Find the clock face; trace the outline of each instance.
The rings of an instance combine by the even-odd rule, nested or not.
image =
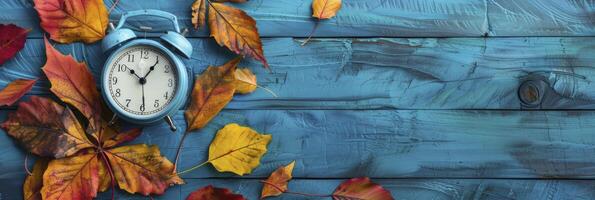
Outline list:
[[[178,84],[176,67],[171,64],[173,63],[167,55],[155,47],[143,45],[138,45],[127,48],[117,52],[111,62],[105,66],[109,67],[108,81],[109,95],[120,108],[125,111],[135,115],[150,115],[161,111],[169,104],[176,94],[177,83]]]

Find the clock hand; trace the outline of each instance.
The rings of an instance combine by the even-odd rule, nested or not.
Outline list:
[[[156,58],[156,63],[152,66],[151,66],[149,70],[145,75],[143,78],[145,78],[153,71],[155,67],[159,62],[158,55]]]
[[[129,68],[129,67],[126,66],[126,67],[129,71],[130,73],[134,75],[138,78],[141,79],[141,77],[136,74],[134,70]]]
[[[144,88],[144,84],[141,84],[142,94],[142,105],[144,111],[145,105],[145,99]],[[143,111],[141,110],[141,112],[145,112]]]

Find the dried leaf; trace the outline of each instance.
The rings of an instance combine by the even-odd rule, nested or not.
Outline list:
[[[104,5],[103,0],[34,0],[35,8],[39,14],[41,21],[41,26],[45,31],[49,33],[52,40],[63,43],[69,43],[81,41],[87,43],[91,43],[102,39],[105,35],[107,27],[109,22],[107,9]]]
[[[114,130],[108,126],[107,129],[109,130],[110,134],[104,134],[104,136],[112,135],[110,136],[112,137],[104,137],[106,138],[104,142],[103,143],[103,148],[110,148],[121,144],[126,142],[131,141],[138,137],[142,133],[142,129],[136,128],[127,131],[123,133],[120,133],[115,130]]]
[[[354,178],[346,181],[337,187],[335,191],[332,195],[334,200],[393,200],[393,198],[389,192],[381,186],[370,181],[370,179],[366,177],[362,178]]]
[[[195,82],[190,105],[186,111],[185,115],[188,125],[187,132],[198,129],[203,127],[222,110],[233,97],[235,90],[233,83],[234,77],[234,72],[241,59],[237,58],[221,66],[217,67],[210,67],[201,74]]]
[[[49,160],[47,159],[41,158],[36,161],[34,166],[33,168],[32,175],[27,176],[23,185],[23,190],[24,200],[42,200],[41,194],[40,192],[43,185],[43,175],[47,168]]]
[[[27,33],[30,31],[17,26],[13,24],[5,25],[0,23],[0,65],[1,65],[8,60],[15,56],[17,52],[21,50],[24,46],[26,39]]]
[[[220,172],[231,172],[241,176],[245,174],[251,173],[253,169],[260,165],[260,159],[267,151],[267,147],[272,137],[271,135],[263,135],[247,127],[244,127],[234,123],[232,123],[219,130],[209,148],[209,162]]]
[[[204,26],[206,22],[206,4],[207,4],[206,0],[197,0],[192,4],[191,8],[191,12],[192,16],[191,20],[194,27],[196,29],[200,28]]]
[[[211,36],[215,38],[219,45],[225,46],[237,54],[244,56],[249,56],[263,63],[265,68],[269,67],[263,52],[262,43],[257,29],[255,20],[243,11],[239,9],[228,6],[222,3],[209,3],[209,17],[208,21],[211,32]]]
[[[91,128],[95,129],[100,126],[101,114],[101,99],[95,84],[95,79],[85,63],[79,63],[71,56],[65,56],[51,46],[51,45],[47,39],[45,39],[45,44],[47,61],[43,68],[43,70],[51,83],[51,91],[59,97],[63,101],[77,108],[90,122]]]
[[[283,167],[280,167],[275,171],[271,174],[265,182],[266,182],[263,187],[261,195],[261,199],[268,197],[279,196],[288,189],[287,186],[288,182],[292,179],[292,172],[295,164],[295,160],[288,165]]]
[[[9,114],[9,119],[1,125],[6,130],[8,134],[14,138],[30,152],[40,156],[49,156],[59,158],[73,155],[83,149],[93,147],[93,144],[88,140],[82,127],[78,122],[74,114],[67,108],[65,108],[49,99],[33,96],[29,102],[20,102],[17,112]]]
[[[242,68],[244,69],[236,69],[234,75],[235,73],[235,78],[234,83],[236,91],[236,93],[246,94],[251,93],[257,89],[257,79],[250,69],[246,68]]]
[[[49,164],[43,177],[43,185],[41,193],[44,200],[67,200],[90,199],[96,197],[99,183],[99,178],[98,174],[99,168],[99,161],[96,154],[91,154],[80,155],[53,160]]]
[[[0,92],[0,106],[9,106],[13,104],[17,101],[29,91],[30,91],[33,86],[37,80],[37,79],[33,80],[19,79],[12,82],[6,87],[2,90]]]
[[[106,154],[110,163],[119,187],[124,190],[130,193],[139,193],[144,195],[155,194],[163,194],[169,185],[178,184],[182,184],[183,180],[177,176],[172,176],[173,164],[163,156],[161,154],[157,146],[149,146],[142,143],[137,145],[131,145],[108,150]]]
[[[237,194],[233,194],[229,189],[223,188],[216,188],[211,185],[202,188],[191,193],[186,199],[187,200],[245,200],[245,198],[241,195]]]
[[[313,11],[313,15],[312,16],[319,19],[328,19],[334,17],[341,8],[341,0],[314,0],[312,6]]]

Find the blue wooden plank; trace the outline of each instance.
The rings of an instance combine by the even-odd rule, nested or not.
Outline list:
[[[241,65],[254,70],[259,78],[259,84],[273,90],[279,97],[274,97],[261,88],[251,95],[239,95],[229,104],[228,109],[368,109],[388,108],[411,109],[520,109],[525,107],[518,95],[519,87],[526,81],[544,84],[538,89],[542,99],[535,104],[540,109],[595,109],[595,92],[592,85],[595,75],[592,69],[595,65],[595,39],[587,37],[558,38],[542,37],[538,38],[431,38],[419,39],[401,38],[345,39],[324,39],[314,40],[304,47],[300,46],[301,41],[288,38],[273,38],[263,40],[266,54],[274,72],[270,73],[261,68],[261,64],[247,58]],[[48,94],[48,83],[42,76],[40,68],[46,61],[42,39],[30,39],[23,50],[13,59],[0,68],[0,89],[16,78],[42,78],[30,94]],[[211,40],[205,39],[191,39],[195,52],[187,63],[197,75],[208,66],[222,64],[234,56]],[[78,43],[69,45],[57,45],[58,49],[88,63],[98,78],[105,58],[98,44],[84,45]]]

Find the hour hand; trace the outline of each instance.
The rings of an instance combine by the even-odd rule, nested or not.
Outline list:
[[[141,79],[141,77],[140,76],[136,74],[134,70],[127,67],[126,67],[132,75],[136,76],[137,78]]]

